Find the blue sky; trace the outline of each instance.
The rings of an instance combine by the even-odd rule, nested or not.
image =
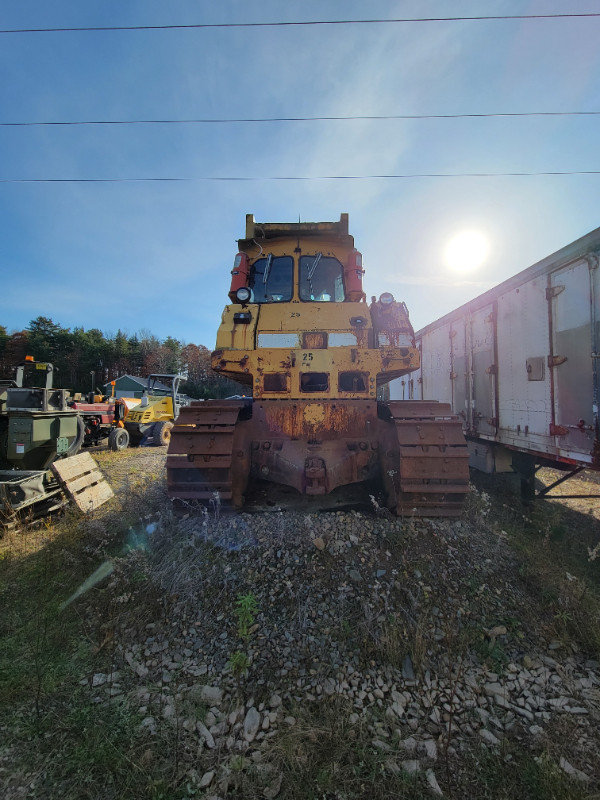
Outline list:
[[[227,293],[237,238],[243,237],[246,212],[263,221],[333,220],[346,211],[366,269],[365,286],[368,296],[390,290],[407,304],[417,329],[600,225],[600,175],[524,177],[220,182],[0,183],[0,322],[12,332],[41,314],[66,327],[100,328],[107,333],[146,331],[212,347]],[[0,122],[479,113],[600,110],[600,18],[575,20],[495,21],[231,29],[0,34]],[[515,118],[60,127],[0,127],[0,178],[192,178],[600,170],[600,116]],[[0,29],[24,28],[290,21],[471,15],[595,12],[600,9],[592,0],[312,0],[302,1],[124,0],[2,0]],[[454,234],[465,228],[481,230],[491,242],[489,258],[475,274],[457,277],[443,262],[443,247]]]

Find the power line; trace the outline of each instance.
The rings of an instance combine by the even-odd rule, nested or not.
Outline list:
[[[108,120],[46,121],[0,122],[0,127],[68,126],[152,125],[173,124],[219,124],[297,122],[334,121],[361,121],[448,119],[510,118],[531,117],[595,116],[600,115],[600,111],[593,110],[589,111],[544,111],[522,112],[469,113],[457,114],[423,114],[377,115],[326,116],[292,117],[252,118],[208,118]]]
[[[246,177],[234,176],[156,177],[121,178],[0,178],[0,183],[116,183],[179,182],[248,182],[271,181],[363,180],[398,179],[433,178],[480,178],[513,177],[558,176],[591,175],[600,175],[600,170],[557,171],[486,172],[458,173],[423,173],[356,175],[291,176],[252,176]]]
[[[286,27],[336,25],[395,24],[449,22],[513,20],[576,19],[600,17],[600,12],[583,13],[508,15],[462,16],[380,19],[338,20],[330,20],[279,22],[244,22],[156,25],[116,26],[58,27],[48,28],[12,29],[0,29],[0,34],[56,33],[57,32],[90,32],[166,30],[247,28]]]

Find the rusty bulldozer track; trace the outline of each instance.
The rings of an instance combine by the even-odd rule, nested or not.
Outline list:
[[[468,454],[459,419],[452,415],[447,404],[422,401],[380,403],[380,414],[367,453],[372,453],[372,469],[363,471],[384,488],[386,506],[399,516],[456,516],[460,514],[469,481]],[[264,446],[258,447],[256,437],[264,438],[265,428],[257,406],[252,420],[252,405],[249,401],[215,400],[195,403],[183,409],[173,429],[167,460],[168,495],[177,502],[179,508],[198,502],[205,505],[217,502],[221,508],[240,509],[244,503],[249,475],[260,477]],[[302,493],[311,494],[315,489],[307,479]],[[306,473],[312,473],[314,459],[307,456]],[[285,458],[285,445],[281,451]],[[287,437],[291,444],[294,437]]]
[[[241,507],[247,479],[245,474],[237,469],[235,459],[240,457],[235,453],[236,440],[239,430],[236,425],[240,412],[244,407],[244,403],[230,400],[194,402],[189,406],[182,408],[172,430],[167,460],[168,491],[170,496],[184,502],[199,501],[205,505],[218,499],[223,506]]]
[[[396,446],[390,445],[385,455],[387,474],[383,477],[388,489],[388,504],[391,508],[390,498],[395,497],[397,515],[434,516],[459,516],[469,484],[468,451],[459,418],[452,414],[449,404],[424,401],[406,401],[387,403],[396,428]]]

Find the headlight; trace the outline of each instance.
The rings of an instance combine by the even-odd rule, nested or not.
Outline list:
[[[394,302],[394,298],[392,294],[388,292],[385,292],[380,295],[379,301],[381,304],[388,305]]]
[[[236,297],[239,303],[244,304],[250,299],[251,295],[250,289],[247,287],[240,287],[236,292]]]

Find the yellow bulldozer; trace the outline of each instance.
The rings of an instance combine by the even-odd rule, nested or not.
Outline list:
[[[390,510],[398,514],[443,516],[459,514],[468,485],[468,454],[460,419],[444,404],[433,401],[385,401],[383,389],[390,381],[417,370],[420,360],[406,306],[387,292],[367,303],[362,284],[362,258],[348,232],[348,214],[342,214],[339,222],[257,223],[251,214],[246,219],[246,237],[239,241],[229,293],[211,360],[212,370],[245,385],[251,398],[195,402],[182,409],[173,427],[167,459],[168,494],[181,504],[219,502],[240,509],[251,481],[266,481],[295,489],[299,495],[328,495],[339,488],[366,483]]]

